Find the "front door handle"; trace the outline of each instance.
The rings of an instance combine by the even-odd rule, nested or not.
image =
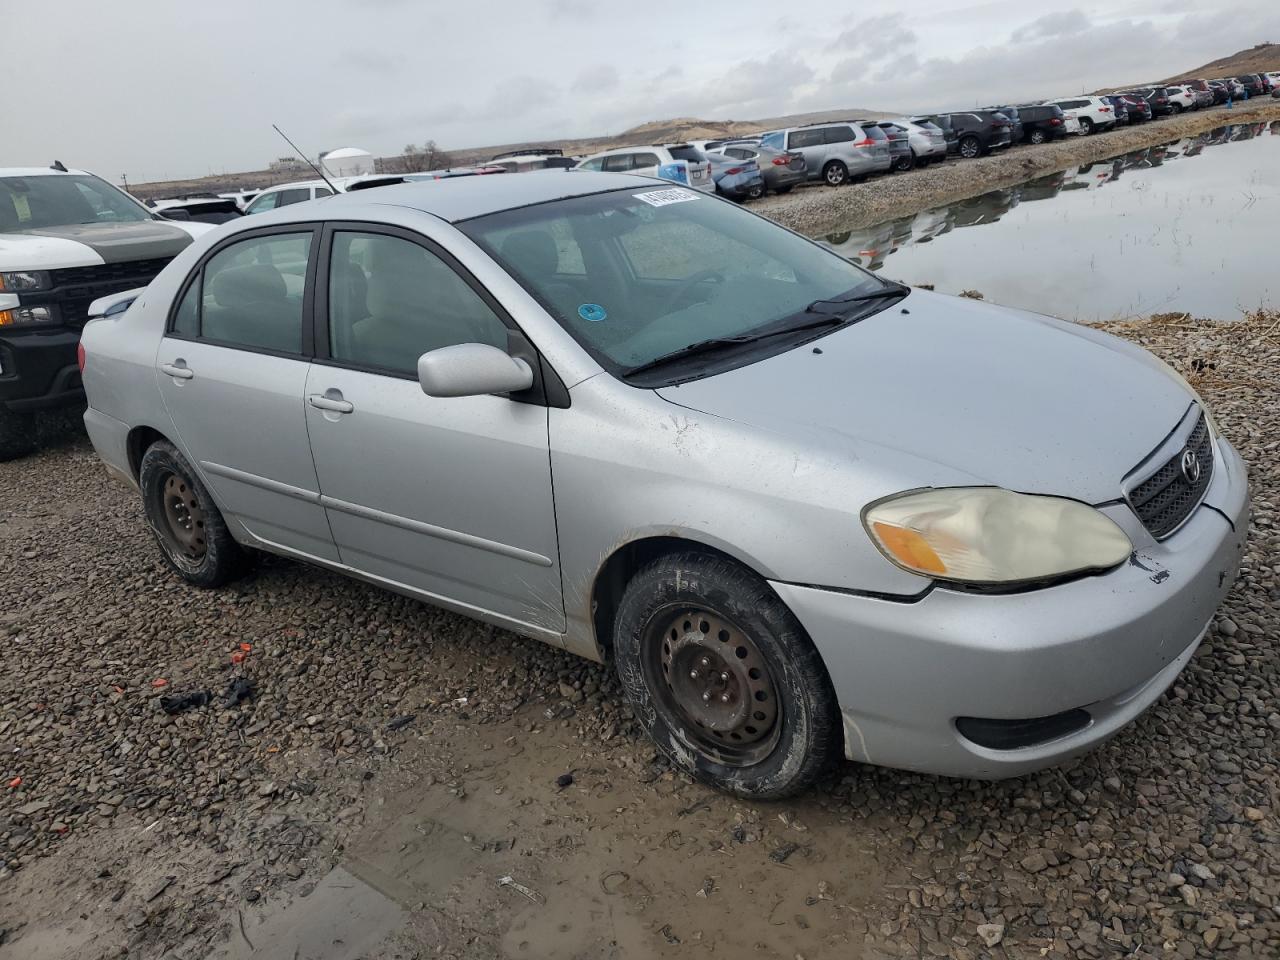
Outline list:
[[[309,404],[318,409],[341,414],[348,414],[353,412],[354,408],[352,403],[341,398],[341,393],[336,390],[330,390],[325,395],[315,394],[308,395],[307,399]]]
[[[169,376],[179,379],[188,380],[194,377],[193,371],[187,367],[185,361],[180,358],[171,363],[161,363],[159,366],[160,371]]]

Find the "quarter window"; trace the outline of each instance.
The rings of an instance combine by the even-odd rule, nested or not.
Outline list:
[[[450,345],[479,342],[505,349],[507,327],[471,286],[438,256],[418,244],[393,236],[344,231],[334,234],[329,286],[329,333],[331,358],[363,367],[371,367],[409,375],[416,374],[417,360],[424,353]]]
[[[172,331],[177,334],[188,337],[196,337],[199,333],[199,312],[200,304],[201,276],[197,275],[190,284],[174,316]]]
[[[276,234],[249,239],[222,249],[205,264],[201,289],[200,336],[230,345],[289,353],[301,353],[303,306],[306,272],[312,244],[312,232]],[[174,324],[183,322],[184,301]]]

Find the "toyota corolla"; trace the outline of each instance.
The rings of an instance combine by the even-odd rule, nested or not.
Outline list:
[[[226,224],[184,249],[143,292],[100,300],[81,342],[89,434],[108,470],[137,488],[165,564],[194,586],[217,587],[236,575],[255,551],[267,551],[347,574],[615,666],[637,719],[676,765],[741,796],[778,797],[808,785],[838,753],[861,762],[964,777],[1001,778],[1054,763],[1098,745],[1152,704],[1186,666],[1236,572],[1248,523],[1246,468],[1192,388],[1171,368],[1135,346],[1079,325],[887,283],[817,244],[717,198],[644,178],[574,171],[400,185],[307,203]]]

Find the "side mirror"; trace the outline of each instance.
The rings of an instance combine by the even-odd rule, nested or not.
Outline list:
[[[534,383],[533,369],[524,360],[512,357],[502,350],[490,345],[478,343],[466,343],[441,348],[425,353],[419,358],[417,366],[419,383],[424,393],[434,397],[447,398],[509,393],[529,389]]]

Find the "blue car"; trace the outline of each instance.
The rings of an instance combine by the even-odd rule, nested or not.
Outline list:
[[[731,157],[715,151],[708,151],[704,154],[711,163],[711,174],[717,192],[730,199],[737,201],[744,201],[748,199],[757,199],[765,194],[765,182],[756,161]]]

